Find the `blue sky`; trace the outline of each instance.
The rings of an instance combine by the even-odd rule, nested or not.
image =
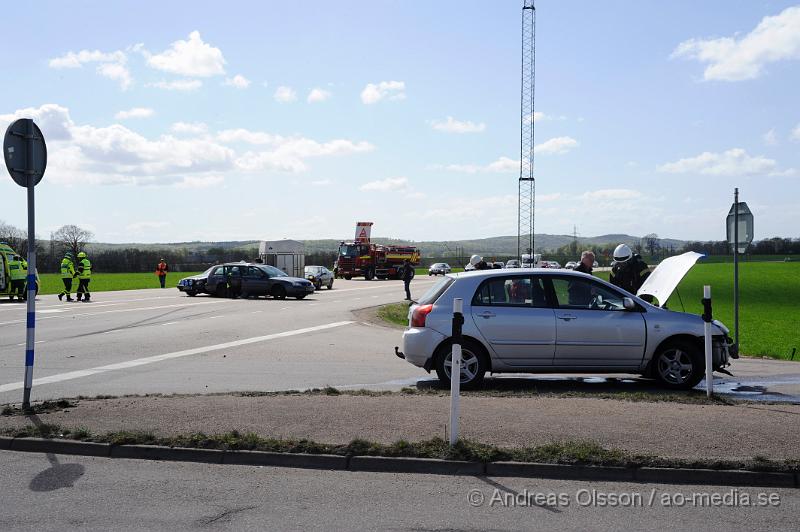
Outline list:
[[[35,118],[48,140],[49,167],[37,191],[37,224],[40,237],[69,222],[91,229],[99,242],[143,242],[299,238],[348,238],[356,220],[373,220],[375,235],[427,240],[476,238],[516,233],[519,144],[520,1],[420,1],[258,2],[224,5],[207,2],[43,2],[34,8],[17,3],[6,7],[5,43],[0,56],[5,82],[0,87],[0,128],[21,115]],[[536,164],[537,190],[536,232],[593,235],[612,233],[648,234],[685,239],[724,239],[724,218],[737,185],[756,216],[756,237],[797,236],[800,223],[800,4],[780,1],[608,2],[540,0],[537,4]],[[22,227],[26,224],[25,192],[8,178],[1,178],[2,221]]]

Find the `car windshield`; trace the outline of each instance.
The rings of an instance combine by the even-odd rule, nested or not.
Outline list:
[[[272,266],[266,265],[259,267],[264,271],[271,277],[287,277],[287,274],[281,270]]]
[[[441,268],[445,266],[443,263],[436,263],[432,265],[432,268]]]
[[[305,273],[308,274],[318,274],[323,272],[322,267],[318,266],[309,266],[305,267]]]
[[[201,276],[206,277],[210,275],[215,266],[212,266],[202,273]]]
[[[358,256],[359,252],[359,246],[355,245],[342,245],[339,249],[339,255],[343,257],[352,258]]]

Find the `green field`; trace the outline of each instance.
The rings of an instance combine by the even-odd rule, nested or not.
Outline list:
[[[119,290],[128,290],[150,288],[159,288],[159,280],[154,273],[97,273],[92,276],[90,287],[91,292],[97,292]],[[64,287],[59,274],[40,274],[40,294],[56,294],[61,292]],[[181,272],[168,274],[166,284],[167,288],[175,288],[180,279],[196,274],[201,272]],[[73,279],[73,296],[77,287],[78,281]]]
[[[739,319],[741,352],[747,355],[789,358],[793,348],[799,349],[794,360],[800,360],[800,262],[749,262],[739,264],[739,284],[740,290]],[[733,314],[733,263],[698,263],[686,276],[668,302],[668,307],[672,310],[702,314],[703,285],[711,285],[714,317],[727,325],[733,334],[734,323]],[[608,279],[608,272],[600,272],[598,276]]]

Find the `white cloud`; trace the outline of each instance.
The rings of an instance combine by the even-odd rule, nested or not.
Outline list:
[[[276,90],[274,94],[274,98],[277,102],[282,103],[289,103],[293,102],[297,100],[297,94],[291,87],[287,86],[279,86]]]
[[[92,51],[88,50],[83,50],[76,53],[71,51],[62,56],[55,58],[49,60],[48,64],[50,68],[60,69],[65,68],[81,68],[83,64],[96,62],[103,63],[125,63],[127,60],[126,54],[122,51],[104,52],[97,50]]]
[[[581,195],[582,199],[591,201],[598,200],[604,201],[613,200],[626,200],[639,199],[643,196],[641,192],[630,189],[599,189],[601,190],[588,191]]]
[[[207,77],[224,74],[226,62],[220,49],[214,47],[203,41],[198,31],[192,31],[189,36],[188,40],[178,40],[172,43],[171,47],[159,54],[152,55],[147,54],[147,64],[151,67],[159,70],[184,76],[197,77]]]
[[[553,193],[551,194],[543,194],[537,195],[535,199],[537,203],[544,203],[556,201],[562,197],[562,193]]]
[[[561,137],[555,137],[535,146],[534,153],[553,154],[562,154],[566,153],[579,145],[578,141],[570,137],[565,136]]]
[[[158,229],[170,225],[166,222],[152,221],[143,221],[141,222],[136,222],[125,226],[126,231],[137,233],[141,233],[150,230]]]
[[[767,64],[783,60],[800,59],[800,6],[793,6],[786,9],[776,16],[767,16],[749,33],[740,39],[736,36],[711,39],[690,39],[679,44],[673,52],[671,57],[687,57],[708,64],[704,72],[704,80],[737,81],[758,78]]]
[[[675,162],[665,164],[658,167],[659,171],[667,173],[689,173],[732,177],[764,174],[768,174],[776,169],[776,161],[760,156],[749,156],[744,149],[734,148],[721,153],[704,152],[697,156],[681,159]]]
[[[486,127],[485,123],[476,123],[469,121],[460,121],[455,119],[451,116],[448,116],[445,121],[437,120],[430,121],[431,127],[436,130],[451,133],[471,133],[484,131]]]
[[[537,111],[531,114],[528,118],[527,116],[527,121],[537,123],[543,121],[553,121],[555,120],[562,121],[567,119],[567,117],[563,115],[549,115],[539,111]],[[580,122],[583,120],[582,118],[577,120]]]
[[[439,166],[435,167],[444,169],[450,171],[474,174],[477,173],[503,173],[518,172],[520,168],[520,164],[519,160],[515,160],[507,157],[502,156],[493,162],[486,165],[466,164],[451,164],[443,167]]]
[[[388,178],[381,180],[372,181],[364,184],[359,187],[361,191],[399,191],[408,190],[409,186],[408,178],[404,177],[399,177],[395,178]]]
[[[220,185],[224,182],[224,177],[215,175],[210,175],[208,176],[188,176],[173,185],[176,188],[186,189],[195,188],[208,188]]]
[[[238,89],[244,89],[248,88],[251,83],[251,81],[241,75],[237,74],[232,78],[226,78],[224,85],[234,87]]]
[[[99,63],[96,69],[97,74],[103,77],[119,82],[120,86],[123,90],[127,90],[131,85],[133,81],[129,70],[126,65],[127,61],[127,57],[125,53],[121,51],[107,52],[83,50],[79,52],[69,52],[62,56],[55,58],[49,60],[48,65],[52,68],[58,69],[69,68],[81,68],[84,64],[91,63]]]
[[[71,129],[74,125],[70,117],[68,109],[57,104],[45,104],[37,108],[28,108],[22,109],[10,114],[0,115],[0,130],[5,131],[10,123],[20,118],[30,118],[34,120],[41,130],[47,142],[67,140],[71,139]]]
[[[225,143],[231,143],[242,142],[255,145],[268,144],[272,144],[278,142],[282,137],[263,132],[252,131],[240,128],[219,131],[216,136],[219,141]]]
[[[115,119],[120,120],[124,120],[132,118],[147,118],[153,116],[154,110],[150,108],[137,107],[129,110],[124,111],[120,111],[115,114]]]
[[[800,124],[798,124],[792,131],[790,135],[791,140],[800,142]]]
[[[764,134],[762,138],[765,144],[769,146],[774,146],[778,144],[777,136],[774,127]]]
[[[236,164],[241,171],[252,172],[270,170],[275,170],[289,172],[301,172],[308,169],[304,159],[323,156],[339,156],[372,151],[375,147],[366,141],[356,142],[344,139],[337,139],[322,143],[315,140],[297,136],[285,137],[256,132],[248,132],[244,130],[236,130],[236,134],[224,137],[243,140],[248,138],[265,140],[260,144],[270,144],[269,149],[258,152],[247,152],[237,159]]]
[[[206,133],[208,131],[208,127],[205,123],[199,122],[177,122],[172,124],[171,131],[176,133],[197,134],[197,135]]]
[[[199,89],[203,84],[201,80],[191,79],[180,79],[182,80],[166,81],[161,81],[150,83],[147,86],[173,91],[185,91],[183,92],[193,91]]]
[[[320,179],[322,180],[317,180],[311,181],[311,185],[316,186],[328,186],[333,184],[333,181],[329,179]]]
[[[316,103],[323,102],[327,100],[332,96],[331,92],[320,88],[312,88],[307,97],[307,103]]]
[[[364,104],[374,104],[384,99],[391,100],[400,100],[405,99],[405,83],[402,81],[382,81],[377,84],[368,83],[362,91],[360,95],[361,99]]]
[[[123,90],[127,90],[132,83],[132,78],[128,69],[124,64],[116,63],[105,63],[98,65],[97,70],[98,74],[109,79],[119,82],[120,86]]]

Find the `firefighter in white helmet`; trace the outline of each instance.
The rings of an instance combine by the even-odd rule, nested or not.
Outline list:
[[[470,264],[474,267],[475,270],[482,270],[491,269],[489,265],[485,262],[481,256],[476,254],[471,256],[470,260]]]
[[[650,273],[648,266],[639,254],[634,254],[628,245],[620,244],[615,249],[613,255],[614,260],[609,280],[613,284],[635,295]]]

